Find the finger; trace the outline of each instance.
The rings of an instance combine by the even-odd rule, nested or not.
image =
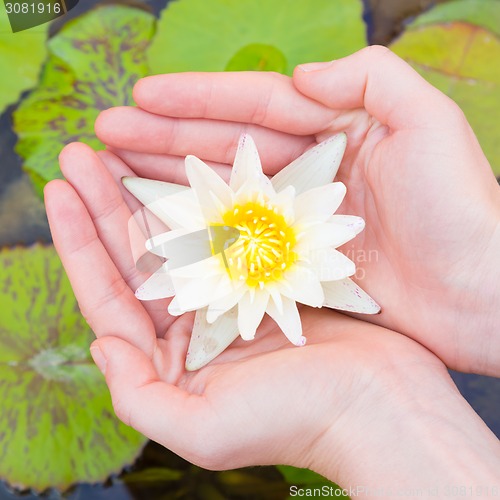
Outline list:
[[[263,167],[269,174],[273,174],[297,157],[315,141],[311,136],[296,136],[263,128],[256,125],[239,124],[222,121],[209,121],[201,119],[180,119],[155,115],[141,109],[130,107],[120,107],[107,110],[101,113],[96,121],[95,130],[100,140],[107,145],[120,149],[126,149],[144,153],[165,154],[183,157],[187,155],[194,155],[206,160],[226,164],[233,163],[239,139],[242,133],[247,132],[253,137],[261,154]]]
[[[133,237],[130,231],[132,212],[126,204],[117,184],[98,155],[87,145],[79,143],[72,143],[64,148],[60,155],[60,161],[61,169],[67,180],[71,184],[86,207],[102,244],[124,280],[132,290],[136,290],[150,276],[138,270],[132,253]],[[166,311],[170,300],[151,301],[142,304],[152,319],[158,336],[162,336],[174,319]],[[143,248],[144,241],[136,243]],[[134,238],[138,237],[141,233],[134,233]],[[106,160],[112,162],[111,158],[104,156]],[[158,266],[162,264],[159,260]]]
[[[345,58],[327,63],[313,63],[298,66],[294,71],[293,82],[297,89],[307,96],[331,108],[344,110],[364,107],[368,112],[382,123],[393,128],[404,128],[442,123],[443,119],[443,104],[449,103],[450,108],[456,107],[452,101],[431,85],[405,62],[385,47],[371,46]]]
[[[150,318],[120,274],[100,241],[90,216],[83,203],[69,183],[61,180],[54,180],[45,186],[45,204],[54,243],[70,280],[82,313],[98,338],[114,334],[143,350],[148,355],[152,355],[155,343],[154,331]]]
[[[185,159],[182,157],[169,155],[148,153],[140,153],[124,149],[119,149],[111,147],[107,150],[112,152],[126,163],[133,171],[136,176],[169,182],[177,184],[188,185],[188,181],[185,171]],[[206,161],[207,164],[222,178],[228,182],[230,177],[231,167],[225,164]]]
[[[295,89],[289,77],[271,72],[226,72],[222,73],[183,73],[152,76],[139,80],[134,89],[134,98],[138,106],[153,113],[174,117],[191,118],[203,118],[253,124],[291,134],[302,135],[312,134],[327,127],[334,115],[333,111],[304,96]]]
[[[208,407],[204,398],[189,393],[160,380],[155,365],[162,365],[161,353],[158,349],[151,360],[140,350],[118,338],[108,337],[94,342],[91,347],[91,352],[96,362],[105,373],[106,380],[109,387],[116,414],[124,423],[133,427],[146,436],[187,458],[193,453],[189,448],[194,449],[203,441],[195,438],[207,419]]]
[[[141,303],[151,317],[156,327],[157,336],[163,338],[165,342],[159,341],[158,345],[168,360],[166,364],[166,371],[162,376],[163,380],[177,381],[184,369],[185,359],[193,324],[193,315],[188,313],[173,319],[167,312],[168,301],[157,300],[155,301],[145,301]],[[111,152],[107,151],[100,151],[96,153],[106,166],[109,173],[113,178],[129,208],[132,214],[143,206],[123,185],[121,179],[125,176],[135,176],[136,172],[131,169],[121,159]]]
[[[185,368],[186,358],[192,332],[194,319],[194,313],[186,313],[176,319],[168,329],[163,338],[158,340],[158,346],[162,353],[162,357],[160,357],[163,361],[161,367],[157,362],[156,368],[162,380],[171,383],[178,384],[182,377],[186,372]]]
[[[111,175],[131,213],[133,213],[138,210],[143,206],[125,187],[122,182],[122,178],[126,176],[137,176],[136,172],[125,162],[111,151],[106,150],[102,151],[97,151],[97,155],[105,165],[107,170]]]
[[[126,282],[135,290],[147,277],[139,273],[135,266],[130,248],[128,229],[128,224],[132,214],[126,204],[116,183],[97,154],[87,145],[80,143],[72,143],[64,148],[59,156],[61,170],[67,180],[73,187],[84,204],[93,222],[98,235],[104,247]]]

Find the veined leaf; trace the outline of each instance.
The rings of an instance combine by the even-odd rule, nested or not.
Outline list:
[[[414,67],[423,76],[431,83],[456,101],[468,118],[495,173],[500,175],[500,123],[498,119],[500,115],[500,3],[496,0],[460,0],[438,6],[411,25],[401,37],[392,44],[391,48]]]
[[[416,18],[411,27],[423,26],[433,24],[460,21],[467,22],[481,27],[500,35],[500,10],[498,4],[498,0],[455,0],[455,1],[444,3],[424,13]]]
[[[225,0],[183,0],[167,5],[159,22],[157,36],[148,51],[150,66],[154,73],[185,71],[210,71],[267,69],[291,74],[296,65],[304,62],[328,60],[344,56],[366,45],[365,27],[362,18],[362,2],[358,0],[293,0],[240,0],[232,2]]]
[[[155,18],[143,10],[117,5],[110,5],[97,8],[65,25],[61,31],[49,41],[49,59],[44,68],[40,84],[20,106],[14,115],[14,127],[20,139],[15,149],[24,159],[24,167],[30,174],[39,192],[45,183],[61,176],[57,160],[59,152],[65,144],[75,141],[82,141],[95,148],[103,147],[94,134],[94,122],[100,111],[113,106],[133,104],[131,92],[136,81],[148,73],[143,54],[154,32]]]
[[[46,42],[49,23],[22,32],[12,33],[5,7],[3,2],[0,2],[0,76],[0,113],[2,113],[7,105],[15,103],[22,92],[34,86],[37,82],[41,66],[47,54]]]
[[[102,376],[89,357],[89,346],[94,336],[81,314],[59,259],[53,248],[37,245],[30,248],[3,249],[0,253],[0,267],[2,274],[0,289],[0,384],[0,477],[15,486],[42,490],[48,487],[65,488],[75,482],[93,482],[105,480],[110,474],[118,472],[137,457],[146,441],[144,437],[120,422],[114,415],[107,387]]]

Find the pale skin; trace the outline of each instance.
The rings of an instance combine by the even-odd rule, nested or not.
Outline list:
[[[46,188],[46,205],[53,236],[83,313],[99,339],[92,346],[93,357],[105,373],[118,416],[146,435],[200,466],[217,469],[256,464],[285,463],[314,469],[344,486],[444,487],[448,484],[494,485],[500,465],[500,444],[458,393],[444,367],[500,376],[500,340],[497,302],[500,272],[496,255],[500,240],[500,195],[490,167],[460,109],[384,48],[370,48],[322,67],[296,68],[293,79],[279,75],[258,73],[161,75],[140,80],[134,91],[138,108],[115,108],[101,114],[95,131],[111,150],[96,154],[82,144],[69,145],[61,155],[61,167],[67,181],[52,181]],[[377,259],[362,264],[365,276],[361,284],[382,306],[383,313],[363,321],[325,310],[302,309],[306,347],[292,347],[269,319],[265,321],[253,342],[237,341],[209,366],[190,374],[182,368],[193,318],[188,315],[176,320],[167,316],[165,300],[141,304],[132,292],[146,278],[136,270],[128,248],[127,221],[139,204],[118,185],[121,175],[135,175],[182,183],[182,156],[195,153],[227,177],[239,135],[246,130],[255,138],[266,173],[272,175],[300,153],[335,132],[346,131],[350,143],[337,178],[347,185],[348,195],[339,212],[363,216],[368,228],[354,240],[353,255],[376,250]]]

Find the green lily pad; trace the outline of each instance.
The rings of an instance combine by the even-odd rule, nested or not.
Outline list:
[[[251,44],[242,48],[231,58],[224,71],[273,71],[282,73],[286,71],[287,63],[285,56],[280,50],[272,46],[263,44]]]
[[[329,496],[337,498],[350,498],[341,487],[325,478],[319,474],[308,469],[303,469],[290,466],[279,465],[276,466],[283,476],[286,481],[292,486],[296,486],[300,488],[315,489],[329,493]]]
[[[458,0],[442,4],[424,13],[416,18],[411,27],[422,26],[432,24],[459,21],[463,21],[480,26],[500,35],[500,9],[498,4],[498,0]]]
[[[273,49],[273,61],[277,52],[282,54],[281,62],[276,70],[290,75],[296,65],[304,62],[328,60],[344,56],[366,45],[366,32],[362,17],[363,6],[361,0],[317,0],[313,2],[306,0],[272,0],[240,0],[232,2],[225,0],[183,0],[169,4],[163,12],[158,25],[158,33],[148,51],[148,57],[152,71],[156,73],[183,71],[222,71],[234,64],[234,58],[246,50],[248,59],[242,66],[241,61],[235,69],[257,69],[250,56],[256,45]]]
[[[0,82],[0,114],[9,105],[17,101],[22,92],[34,86],[37,82],[42,64],[47,54],[46,43],[48,24],[36,27],[24,32],[12,33],[5,7],[3,2],[0,2],[0,73],[1,77]]]
[[[127,474],[123,477],[123,481],[127,484],[134,484],[132,483],[145,484],[150,483],[154,485],[161,483],[167,483],[181,480],[183,476],[182,472],[178,470],[159,467],[151,467],[151,468],[136,472],[132,472]]]
[[[461,0],[437,7],[410,26],[402,36],[392,44],[391,48],[414,67],[423,76],[431,83],[456,101],[467,116],[495,173],[500,175],[500,123],[498,119],[500,115],[500,2],[488,0]]]
[[[94,337],[81,314],[59,259],[52,246],[46,247],[38,245],[28,248],[3,249],[0,253],[0,267],[2,271],[2,283],[0,287],[0,392],[0,477],[14,486],[42,490],[52,486],[63,489],[75,482],[93,482],[105,480],[110,474],[118,472],[137,457],[146,441],[144,437],[120,422],[114,415],[108,389],[102,376],[89,357],[89,346]]]
[[[103,147],[94,134],[94,122],[100,111],[113,106],[133,104],[131,91],[136,81],[147,74],[147,67],[143,55],[154,33],[155,20],[152,15],[140,9],[117,5],[100,6],[67,23],[59,33],[48,42],[50,56],[44,68],[40,84],[20,106],[14,115],[14,127],[20,139],[15,150],[24,158],[24,166],[39,192],[48,181],[61,176],[57,159],[61,149],[65,144],[75,141],[82,141],[95,148]]]

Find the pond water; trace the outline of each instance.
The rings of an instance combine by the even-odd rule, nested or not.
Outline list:
[[[196,468],[154,443],[149,443],[134,468],[138,471],[153,467],[163,467],[172,468],[182,473],[182,480],[176,484],[176,491],[171,491],[169,486],[157,481],[125,483],[121,478],[112,478],[107,485],[78,485],[63,496],[69,499],[117,499],[121,500],[151,498],[198,498],[199,485],[203,486],[204,498],[286,498],[287,491],[279,473],[273,468],[261,468],[248,472],[269,481],[266,491],[271,492],[271,497],[249,486],[248,493],[255,492],[249,495],[221,496],[220,489],[223,476]],[[20,158],[12,151],[16,138],[11,129],[12,106],[0,118],[0,149],[2,156],[0,167],[0,246],[10,246],[16,244],[28,245],[37,241],[48,243],[51,239],[42,202],[34,195],[28,177],[22,172]],[[369,39],[371,43],[387,43],[400,33],[404,26],[404,20],[420,12],[435,3],[430,0],[369,0],[366,4],[366,19],[369,26]],[[452,372],[452,376],[462,393],[491,429],[500,437],[500,379]],[[21,497],[28,499],[41,498],[28,492],[21,495],[12,493],[6,485],[0,482],[0,500]],[[84,0],[63,21],[73,18],[97,3],[103,3],[96,0]],[[169,0],[147,0],[141,3],[147,5],[157,14]],[[43,497],[53,499],[62,498],[60,493],[48,491]],[[58,29],[60,23],[54,25],[53,31]]]

